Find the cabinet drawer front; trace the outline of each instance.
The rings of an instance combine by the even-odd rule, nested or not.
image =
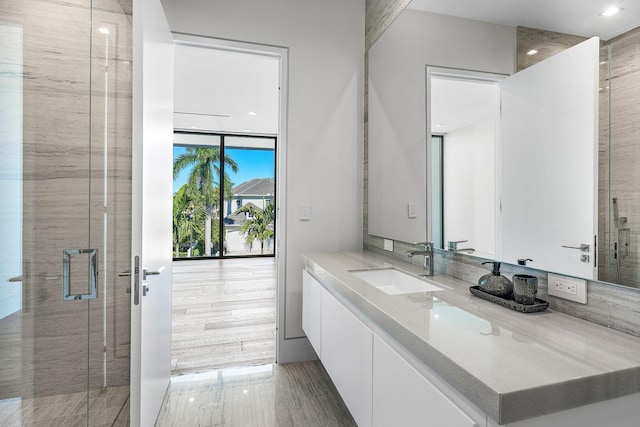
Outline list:
[[[379,338],[375,335],[373,353],[373,426],[383,427],[392,425],[397,427],[434,426],[459,427],[477,427],[476,423],[444,395],[430,382],[411,366],[397,353]]]
[[[321,334],[322,338],[321,357],[322,362],[357,424],[361,427],[371,426],[372,362],[372,332],[327,291],[322,288],[322,323]]]
[[[303,295],[302,326],[307,336],[317,355],[320,356],[321,350],[321,295],[322,287],[308,272],[303,270]]]

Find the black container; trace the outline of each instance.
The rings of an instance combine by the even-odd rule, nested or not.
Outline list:
[[[520,304],[531,305],[536,302],[538,283],[538,278],[532,275],[520,274],[513,275],[513,295],[515,302]]]

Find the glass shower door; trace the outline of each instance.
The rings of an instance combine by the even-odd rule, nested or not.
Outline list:
[[[129,280],[117,274],[129,268],[130,252],[131,39],[130,9],[124,1],[103,2],[95,9],[91,1],[63,2],[36,0],[7,0],[0,11],[0,190],[3,202],[0,206],[1,241],[0,266],[0,425],[109,425],[121,411],[129,393],[129,360],[130,296],[126,292]]]

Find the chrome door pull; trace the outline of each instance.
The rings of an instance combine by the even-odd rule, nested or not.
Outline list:
[[[590,248],[590,245],[588,244],[580,244],[580,247],[562,245],[563,248],[566,248],[577,249],[583,252],[588,252]]]
[[[119,273],[118,276],[119,277],[130,277],[131,275],[131,270],[126,270],[124,271]]]
[[[96,299],[97,297],[98,276],[97,259],[97,249],[65,249],[63,253],[63,300],[79,300]],[[84,294],[71,294],[71,263],[72,255],[78,255],[81,254],[89,254],[89,279],[90,293]],[[54,278],[45,277],[46,280],[54,280]]]

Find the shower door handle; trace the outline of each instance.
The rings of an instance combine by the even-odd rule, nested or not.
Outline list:
[[[63,300],[88,300],[97,298],[98,269],[97,268],[97,249],[65,249],[63,255]],[[72,255],[82,255],[85,254],[89,255],[89,293],[83,294],[71,294],[71,263]]]

